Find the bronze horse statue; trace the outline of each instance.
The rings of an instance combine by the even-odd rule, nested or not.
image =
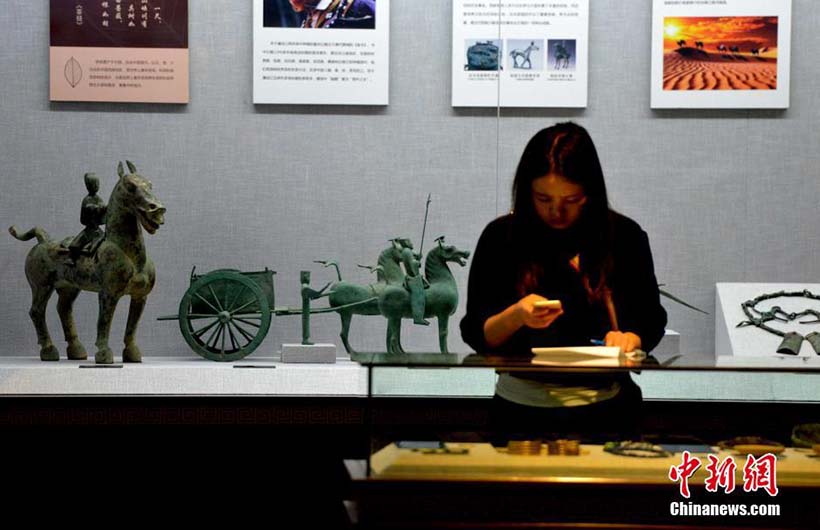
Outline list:
[[[329,302],[332,307],[339,307],[338,312],[340,316],[342,326],[340,337],[347,353],[355,353],[349,342],[349,331],[353,314],[366,315],[380,315],[378,298],[388,284],[402,285],[405,275],[400,266],[401,260],[400,250],[393,244],[379,255],[377,266],[372,269],[377,273],[377,282],[364,286],[341,280],[330,287]]]
[[[388,320],[386,343],[387,353],[404,353],[401,344],[401,318],[412,318],[409,290],[404,286],[404,272],[400,269],[401,255],[397,248],[391,246],[379,256],[378,279],[377,283],[364,286],[342,281],[331,286],[329,302],[332,307],[347,306],[338,310],[342,323],[341,339],[348,353],[355,353],[349,343],[349,329],[353,315],[384,315]],[[458,304],[458,294],[457,285],[447,264],[454,261],[463,267],[470,253],[445,244],[440,237],[437,246],[426,255],[424,272],[428,287],[424,289],[425,301],[424,317],[437,317],[438,323],[439,346],[441,353],[448,353],[447,341],[449,317],[454,313]]]
[[[26,276],[32,291],[32,305],[29,313],[37,332],[41,361],[59,361],[59,352],[52,342],[46,323],[46,309],[48,301],[55,290],[58,294],[58,311],[67,343],[67,359],[80,360],[88,359],[86,350],[79,341],[72,313],[72,306],[81,290],[100,293],[95,362],[99,364],[113,364],[114,356],[109,344],[109,333],[116,305],[121,297],[130,295],[131,299],[124,341],[123,362],[141,362],[142,355],[135,341],[136,330],[148,296],[155,284],[155,268],[147,254],[143,240],[142,229],[153,235],[164,222],[165,208],[153,194],[151,181],[138,174],[132,162],[126,162],[130,173],[125,172],[121,162],[118,167],[119,180],[112,191],[105,216],[106,229],[103,240],[92,255],[71,256],[67,250],[71,238],[59,242],[51,240],[42,228],[36,227],[22,234],[13,226],[9,228],[10,234],[22,242],[35,238],[39,241],[28,254],[25,267]]]
[[[464,266],[470,253],[459,249],[452,245],[445,245],[441,237],[436,245],[425,257],[424,274],[429,287],[424,291],[425,299],[424,317],[436,317],[438,324],[438,332],[440,352],[444,354],[448,353],[447,341],[449,317],[454,314],[458,304],[458,291],[456,282],[448,266],[449,261]],[[386,343],[387,353],[403,353],[400,334],[402,318],[412,318],[412,313],[409,292],[403,286],[387,285],[379,299],[380,313],[388,319]]]

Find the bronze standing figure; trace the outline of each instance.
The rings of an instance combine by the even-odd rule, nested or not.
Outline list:
[[[430,323],[424,318],[425,312],[425,298],[424,291],[429,285],[420,273],[421,253],[415,253],[412,242],[407,238],[397,238],[391,241],[397,248],[405,271],[404,286],[410,293],[410,300],[414,324],[427,326]]]
[[[310,307],[311,301],[329,295],[325,292],[331,283],[326,284],[323,288],[317,291],[310,287],[311,276],[310,271],[301,271],[300,276],[302,304],[301,314],[302,318],[302,345],[313,345],[310,339]]]
[[[115,308],[120,298],[130,295],[131,299],[124,341],[123,362],[141,362],[141,353],[135,341],[136,330],[148,296],[155,284],[155,268],[148,255],[143,241],[142,229],[153,235],[164,222],[165,208],[153,194],[151,182],[139,174],[132,162],[126,162],[130,173],[126,173],[121,162],[118,167],[119,179],[111,194],[104,219],[106,228],[103,239],[97,244],[92,238],[75,251],[70,251],[72,238],[59,242],[51,240],[42,228],[36,227],[20,235],[16,227],[9,227],[10,234],[23,242],[36,238],[38,242],[28,254],[25,266],[26,276],[32,290],[32,305],[29,313],[37,332],[41,361],[59,361],[59,352],[52,342],[46,323],[46,306],[55,289],[59,297],[57,306],[66,341],[68,359],[87,359],[87,353],[78,338],[72,312],[73,303],[82,290],[100,293],[95,360],[97,364],[113,364],[114,356],[109,344],[109,332]],[[97,248],[86,255],[89,243]],[[90,195],[94,185],[86,180]]]

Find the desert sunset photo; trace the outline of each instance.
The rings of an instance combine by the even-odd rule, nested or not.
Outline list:
[[[663,89],[670,91],[701,90],[777,90],[778,30],[778,17],[676,17],[664,19],[663,37],[664,41],[663,80]]]

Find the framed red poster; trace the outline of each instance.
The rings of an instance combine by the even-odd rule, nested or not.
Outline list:
[[[50,0],[50,101],[132,102],[137,103],[189,103],[188,4],[187,0]]]

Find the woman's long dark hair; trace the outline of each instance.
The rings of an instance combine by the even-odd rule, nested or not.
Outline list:
[[[550,245],[550,240],[538,241],[540,237],[551,233],[551,229],[538,217],[534,206],[532,186],[534,180],[550,174],[559,175],[582,187],[587,198],[579,219],[570,232],[576,236],[580,259],[580,271],[589,287],[591,297],[597,298],[606,287],[608,277],[612,269],[612,212],[609,205],[602,167],[594,143],[585,128],[567,121],[539,131],[528,143],[524,150],[516,172],[513,184],[513,242],[519,251],[520,269],[518,284],[522,295],[531,292],[539,272],[536,262],[530,259],[525,249],[540,245]]]

